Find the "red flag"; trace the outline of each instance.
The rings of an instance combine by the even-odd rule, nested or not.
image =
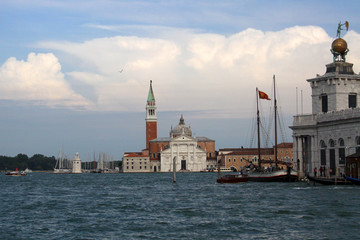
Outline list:
[[[258,90],[259,94],[259,98],[262,99],[271,100],[265,92],[259,91]]]

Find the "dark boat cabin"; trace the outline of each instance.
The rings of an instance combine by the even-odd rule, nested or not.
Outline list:
[[[356,152],[358,153],[355,153],[346,157],[346,176],[350,176],[350,177],[359,179],[360,167],[360,152]]]

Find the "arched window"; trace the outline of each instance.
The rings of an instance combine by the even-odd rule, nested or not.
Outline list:
[[[335,143],[334,140],[330,139],[329,142],[330,148],[334,148],[335,147]]]
[[[335,174],[336,167],[335,150],[335,141],[332,139],[330,139],[329,142],[329,160],[330,164],[331,174]]]
[[[345,164],[345,146],[344,141],[341,137],[338,141],[339,145],[338,153],[339,157],[339,164]]]
[[[320,142],[320,155],[321,165],[326,165],[326,145],[324,141],[322,139]]]

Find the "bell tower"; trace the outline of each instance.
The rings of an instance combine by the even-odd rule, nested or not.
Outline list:
[[[146,149],[149,149],[149,141],[157,138],[157,119],[156,106],[155,99],[152,87],[152,80],[150,80],[150,86],[147,100],[146,109]]]

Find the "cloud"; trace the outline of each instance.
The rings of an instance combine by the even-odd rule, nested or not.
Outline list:
[[[17,100],[34,102],[50,106],[84,107],[88,106],[88,102],[83,97],[78,94],[76,94],[66,82],[57,58],[52,53],[44,54],[40,54],[30,53],[26,61],[10,58],[0,67],[0,98],[4,100]]]
[[[325,64],[332,62],[332,56],[329,50],[332,40],[322,28],[314,26],[296,26],[272,33],[251,28],[232,35],[202,33],[181,29],[173,29],[156,37],[120,36],[94,39],[80,43],[51,41],[38,43],[38,47],[50,50],[53,54],[30,54],[27,63],[10,58],[2,67],[1,73],[12,87],[6,90],[1,87],[6,96],[13,99],[35,99],[41,96],[40,100],[59,101],[70,98],[72,104],[77,103],[101,111],[139,112],[144,110],[150,80],[153,80],[153,85],[159,111],[196,111],[204,117],[248,117],[252,111],[256,86],[271,94],[273,73],[276,75],[280,103],[284,103],[282,107],[285,113],[291,115],[295,114],[296,102],[296,87],[303,91],[305,112],[311,112],[311,89],[306,79],[314,77],[317,73],[325,74]],[[355,56],[359,56],[360,48],[355,47],[360,38],[356,32],[350,31],[344,38],[348,41],[351,51],[348,58],[360,64]],[[71,65],[71,69],[64,69],[63,75],[55,53],[65,67]],[[41,72],[40,78],[31,75],[35,72]],[[33,83],[35,87],[26,87],[28,83]],[[40,63],[35,65],[33,58]],[[92,99],[91,103],[84,99]],[[19,72],[27,74],[20,76]],[[46,80],[46,87],[42,84]],[[10,68],[11,64],[17,67]],[[18,77],[9,77],[15,74]],[[87,93],[84,89],[90,89]]]

